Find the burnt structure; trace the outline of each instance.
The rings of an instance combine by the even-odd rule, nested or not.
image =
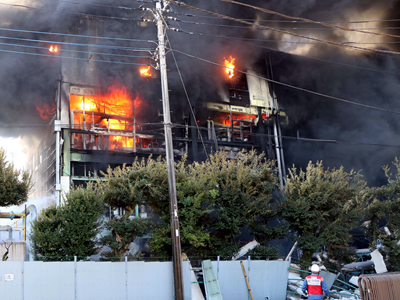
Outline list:
[[[125,72],[125,82],[103,79],[98,81],[100,64],[89,57],[87,61],[60,59],[61,79],[57,81],[54,100],[54,109],[49,111],[52,127],[48,130],[38,148],[33,155],[29,164],[33,171],[36,184],[34,198],[55,194],[56,203],[60,203],[61,191],[68,192],[71,185],[81,185],[88,181],[97,179],[107,168],[132,163],[135,159],[155,155],[165,155],[165,148],[160,84],[155,69],[146,75],[144,71],[132,68]],[[227,67],[227,76],[216,95],[211,98],[199,99],[192,107],[184,97],[171,104],[171,111],[173,126],[173,146],[175,156],[179,157],[187,154],[189,161],[201,161],[210,153],[217,150],[226,151],[233,157],[243,149],[256,149],[261,152],[265,152],[268,158],[276,159],[282,178],[285,167],[280,135],[280,127],[288,122],[285,113],[279,108],[277,98],[265,79],[252,70],[248,70],[246,75],[240,74],[231,75]],[[97,32],[93,20],[85,20],[77,33]]]

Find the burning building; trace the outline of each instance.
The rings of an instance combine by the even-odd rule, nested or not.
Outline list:
[[[45,134],[38,148],[31,156],[29,166],[33,170],[36,183],[34,198],[55,194],[57,204],[61,198],[61,191],[68,192],[71,185],[81,185],[90,180],[96,180],[106,168],[132,163],[134,159],[155,155],[165,155],[165,142],[162,109],[160,81],[156,70],[150,65],[125,69],[122,76],[110,76],[110,71],[89,56],[85,61],[60,58],[60,78],[57,82],[52,105],[38,106],[37,110],[44,121],[52,125]],[[235,64],[242,58],[233,54],[225,58],[221,56],[221,62],[226,68],[220,67],[221,83],[217,92],[199,100],[192,107],[177,99],[183,98],[171,91],[175,100],[171,102],[171,111],[173,126],[173,154],[178,157],[186,155],[190,161],[199,161],[206,158],[206,154],[219,150],[226,151],[232,156],[243,149],[256,149],[267,154],[267,158],[276,159],[282,176],[285,169],[280,131],[280,127],[288,122],[286,115],[279,107],[277,99],[268,82],[254,71],[248,70],[246,74],[235,71]],[[99,31],[97,21],[82,18],[80,26],[75,34],[92,34]],[[61,46],[51,45],[49,51],[57,56],[62,50]]]

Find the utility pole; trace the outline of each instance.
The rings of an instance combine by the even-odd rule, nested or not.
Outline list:
[[[165,46],[163,17],[162,14],[166,5],[163,0],[156,2],[156,10],[154,14],[157,23],[158,35],[158,42],[161,82],[164,123],[165,141],[168,176],[170,199],[171,233],[173,260],[175,299],[178,300],[184,300],[183,292],[182,273],[182,268],[180,235],[178,213],[175,176],[172,135],[169,98],[167,74]]]

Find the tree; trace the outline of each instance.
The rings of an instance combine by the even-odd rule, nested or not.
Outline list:
[[[265,230],[267,223],[277,217],[276,211],[271,194],[276,185],[277,179],[273,162],[264,159],[264,155],[257,155],[255,151],[237,153],[236,158],[230,158],[228,153],[220,152],[210,155],[209,160],[201,163],[195,162],[188,165],[185,160],[177,162],[175,167],[178,204],[182,247],[183,251],[195,255],[219,255],[225,257],[232,257],[241,247],[237,238],[248,227],[258,240],[265,242],[279,235],[276,230]],[[169,201],[166,186],[159,196],[162,201],[155,201],[152,206],[160,216],[160,225],[153,233],[152,248],[166,252],[170,249],[169,231]]]
[[[28,200],[28,197],[33,187],[32,177],[30,172],[23,170],[19,170],[15,169],[14,165],[7,160],[5,150],[0,147],[0,206],[4,207],[12,205],[18,205],[22,204]]]
[[[175,170],[182,251],[192,255],[219,255],[227,257],[235,254],[240,246],[237,238],[246,228],[250,228],[256,237],[264,242],[279,235],[276,231],[265,229],[268,222],[277,217],[276,210],[271,193],[276,186],[277,179],[273,163],[264,159],[263,155],[257,155],[254,151],[238,153],[235,158],[230,158],[227,153],[220,152],[210,156],[210,159],[202,163],[195,162],[190,164],[186,162],[186,157],[175,163]],[[141,235],[144,231],[127,230],[128,226],[116,225],[121,222],[133,222],[133,220],[128,221],[136,205],[147,204],[157,217],[152,220],[153,224],[150,243],[151,250],[154,255],[171,256],[170,202],[167,170],[165,160],[160,158],[155,160],[151,157],[146,160],[137,160],[130,166],[108,170],[106,176],[107,181],[101,183],[106,203],[113,208],[123,208],[125,212],[124,216],[108,226],[109,235],[102,240],[113,249],[115,255],[122,255],[134,238]],[[124,239],[124,227],[128,238]]]
[[[152,228],[151,223],[149,219],[134,218],[133,213],[136,207],[150,202],[155,192],[158,188],[158,184],[162,185],[163,177],[163,164],[160,159],[154,160],[150,157],[147,161],[136,159],[131,166],[124,165],[113,169],[109,168],[106,173],[103,174],[107,180],[97,182],[100,188],[104,197],[104,202],[113,209],[122,209],[123,215],[108,221],[105,225],[106,233],[101,237],[100,242],[103,246],[108,246],[112,250],[101,253],[103,257],[109,259],[117,259],[122,260],[125,255],[129,253],[129,246],[137,237],[141,237],[147,234]]]
[[[302,258],[304,267],[310,265],[312,255],[320,247],[326,247],[329,257],[335,259],[340,259],[340,255],[347,246],[351,236],[348,232],[356,226],[361,218],[362,211],[361,196],[366,184],[361,179],[361,174],[353,171],[346,173],[342,167],[338,169],[325,169],[321,161],[314,164],[310,162],[305,171],[294,168],[289,169],[289,174],[286,179],[286,186],[282,187],[283,201],[281,205],[281,215],[288,223],[289,228],[297,234],[296,238],[303,253]]]
[[[32,232],[30,236],[32,251],[36,260],[54,260],[58,261],[67,260],[71,260],[75,256],[84,259],[96,253],[96,238],[99,232],[100,218],[103,211],[103,201],[100,194],[93,184],[89,183],[86,188],[81,187],[73,188],[69,193],[65,195],[65,202],[57,207],[54,205],[44,209],[37,219],[32,223]]]
[[[371,240],[372,241],[371,246],[376,248],[378,239],[380,240],[383,246],[380,250],[384,255],[387,267],[389,271],[400,271],[400,186],[400,161],[396,158],[393,163],[393,164],[398,174],[393,175],[390,168],[388,166],[384,166],[384,170],[388,181],[387,185],[376,188],[371,188],[366,197],[367,201],[366,212],[366,220],[368,220],[367,233]]]

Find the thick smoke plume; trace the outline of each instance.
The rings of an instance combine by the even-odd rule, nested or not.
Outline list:
[[[170,27],[179,28],[182,32],[167,31],[170,42],[168,47],[221,64],[224,57],[236,56],[236,68],[243,70],[254,69],[264,76],[271,76],[271,69],[274,80],[320,93],[394,111],[400,111],[399,96],[399,55],[349,50],[342,47],[320,44],[288,35],[259,29],[242,24],[210,17],[210,15],[173,5],[170,15],[187,22],[169,21]],[[368,145],[373,144],[400,145],[398,115],[360,107],[274,84],[273,88],[278,97],[281,107],[289,117],[290,125],[283,129],[283,136],[339,141],[335,143],[321,142],[317,143],[284,139],[284,148],[287,165],[303,166],[310,160],[323,160],[328,167],[338,167],[342,165],[347,169],[362,169],[366,179],[372,184],[382,184],[381,165],[390,164],[400,148]],[[152,18],[151,14],[143,11],[115,9],[108,6],[120,6],[139,7],[137,2],[107,1],[84,2],[88,5],[50,1],[28,1],[17,3],[39,8],[40,10],[8,6],[0,7],[0,27],[6,28],[100,36],[157,40],[155,24],[109,18]],[[5,124],[44,124],[35,107],[54,104],[55,85],[60,73],[60,60],[56,57],[46,57],[0,52],[0,80],[1,98],[0,123]],[[337,25],[381,33],[400,34],[400,30],[386,29],[397,27],[399,22],[386,21],[396,19],[400,1],[390,0],[380,2],[371,0],[316,1],[242,0],[241,2],[269,9],[283,14],[320,21],[338,21]],[[357,42],[359,47],[400,51],[399,44],[393,44],[395,38],[345,31],[299,22],[281,22],[289,20],[235,4],[214,0],[186,0],[187,4],[234,17],[307,36],[339,43]],[[220,67],[175,53],[179,68],[185,83],[190,100],[195,107],[205,101],[218,101],[220,89],[224,82]],[[95,69],[79,76],[91,75],[89,81],[105,88],[116,80],[127,86],[133,91],[141,91],[144,98],[158,101],[160,92],[155,92],[154,83],[150,88],[139,79],[136,66],[97,63]],[[0,36],[109,45],[155,48],[155,44],[122,41],[64,37],[18,32],[1,31]],[[178,121],[183,114],[188,115],[188,105],[171,52],[168,56],[169,78],[174,119]],[[33,128],[0,130],[3,136],[23,136],[28,139],[38,134]],[[91,59],[128,61],[125,58],[73,53],[74,55]],[[49,53],[45,50],[36,50],[0,44],[0,50]],[[28,44],[27,42],[2,38],[1,43]],[[64,60],[62,65],[85,65],[90,63]],[[133,59],[129,61],[148,64],[153,62],[147,59]],[[77,12],[100,16],[104,18],[75,15]],[[28,43],[37,46],[48,47],[46,43]],[[347,23],[367,20],[376,22]],[[114,49],[113,54],[126,53]],[[189,17],[184,14],[193,14],[197,16]],[[155,4],[149,3],[144,5],[150,7]]]

